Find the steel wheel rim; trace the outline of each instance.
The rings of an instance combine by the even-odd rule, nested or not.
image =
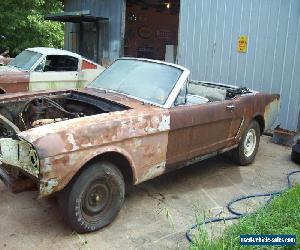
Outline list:
[[[246,157],[250,157],[254,152],[256,147],[256,132],[252,127],[247,133],[244,142],[244,154]]]
[[[98,222],[107,211],[109,208],[112,202],[113,198],[112,193],[110,189],[110,185],[107,183],[105,179],[103,180],[94,182],[86,191],[83,196],[83,198],[81,208],[83,213],[83,217],[87,220],[92,223],[94,223]]]

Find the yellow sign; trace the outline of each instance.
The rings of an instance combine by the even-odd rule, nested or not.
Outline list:
[[[248,37],[245,35],[241,35],[243,36],[240,36],[238,40],[238,44],[237,51],[240,53],[247,53],[248,47]]]

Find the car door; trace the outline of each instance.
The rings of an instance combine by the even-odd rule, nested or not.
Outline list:
[[[36,91],[58,89],[66,89],[79,88],[82,86],[79,86],[78,73],[79,59],[70,56],[60,55],[51,55],[46,57],[45,57],[43,61],[38,65],[34,71],[30,72],[30,78],[29,91]]]
[[[238,98],[237,99],[211,102],[202,104],[190,105],[189,104],[176,106],[170,109],[170,127],[167,157],[167,165],[176,165],[203,155],[209,154],[231,146],[235,144],[235,139],[243,122],[243,118]]]

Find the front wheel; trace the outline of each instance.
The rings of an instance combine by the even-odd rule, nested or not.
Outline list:
[[[96,231],[106,226],[112,222],[119,212],[123,204],[124,200],[125,186],[122,174],[116,166],[108,162],[97,162],[99,163],[94,163],[86,167],[65,190],[63,190],[59,197],[60,205],[66,217],[68,222],[76,232],[81,233]]]
[[[258,150],[260,139],[260,127],[257,121],[253,120],[243,135],[238,147],[232,151],[232,160],[239,164],[243,166],[251,164],[254,160],[256,156]]]

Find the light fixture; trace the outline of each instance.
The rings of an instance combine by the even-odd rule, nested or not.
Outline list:
[[[172,4],[169,3],[165,3],[166,7],[166,8],[170,9],[170,5]]]

